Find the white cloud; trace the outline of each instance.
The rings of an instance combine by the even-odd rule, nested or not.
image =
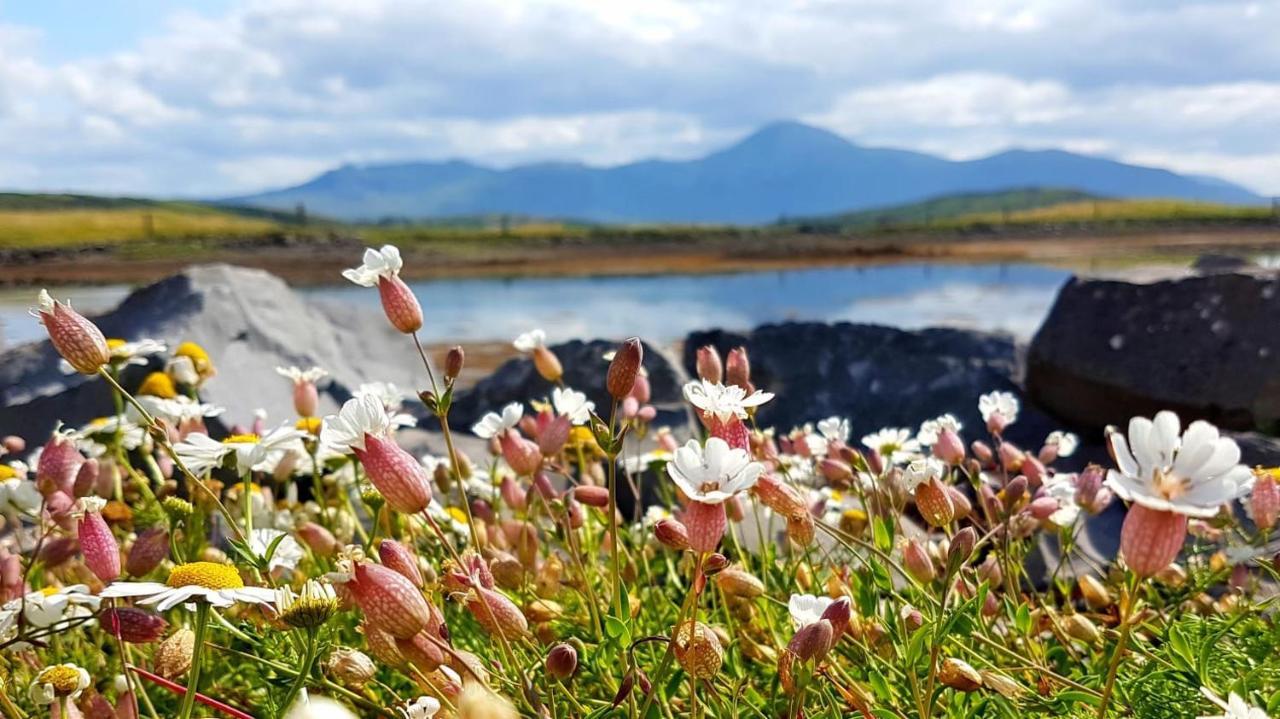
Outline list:
[[[700,0],[571,0],[435,2],[312,0],[245,0],[224,15],[175,11],[162,32],[115,53],[55,64],[41,56],[42,30],[0,25],[0,135],[7,139],[0,186],[166,194],[226,195],[304,180],[318,169],[349,162],[465,157],[498,164],[553,159],[614,163],[652,156],[686,157],[707,151],[774,119],[802,116],[865,143],[903,146],[961,159],[1014,146],[1069,148],[1222,176],[1280,194],[1280,47],[1272,32],[1280,23],[1280,2],[1122,0]]]

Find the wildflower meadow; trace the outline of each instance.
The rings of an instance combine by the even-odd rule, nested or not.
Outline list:
[[[1210,424],[1163,411],[1106,431],[1109,462],[1060,471],[1081,440],[1057,431],[1031,447],[1005,440],[1021,409],[1014,395],[993,391],[978,400],[984,426],[962,426],[954,416],[920,417],[918,425],[851,437],[849,418],[832,417],[801,427],[760,427],[756,411],[776,399],[769,386],[755,386],[746,350],[697,349],[697,378],[682,387],[692,425],[662,427],[652,405],[642,342],[628,338],[601,360],[608,407],[563,382],[564,367],[540,330],[514,340],[544,381],[545,392],[492,410],[472,427],[452,427],[449,412],[467,357],[461,346],[434,360],[417,335],[431,315],[401,278],[401,254],[386,245],[343,276],[379,295],[386,319],[404,337],[402,362],[421,367],[419,393],[405,397],[385,384],[364,386],[333,415],[317,416],[324,367],[271,367],[296,417],[232,417],[200,397],[220,361],[195,344],[107,337],[69,304],[41,291],[32,310],[67,367],[103,385],[101,418],[81,427],[59,426],[38,449],[6,437],[0,471],[4,521],[0,547],[0,714],[5,717],[338,719],[342,718],[697,717],[924,719],[1025,716],[1263,719],[1280,711],[1280,633],[1271,604],[1278,569],[1271,534],[1280,516],[1280,470],[1243,465],[1238,444]],[[1124,506],[1118,554],[1099,561],[1075,551],[1087,517]],[[416,457],[396,437],[415,420],[404,403],[420,403],[439,422],[439,454]],[[159,355],[164,369],[126,383],[124,368]],[[480,437],[487,452],[463,454],[459,433]],[[1050,556],[1045,571],[1029,570],[1031,555]]]

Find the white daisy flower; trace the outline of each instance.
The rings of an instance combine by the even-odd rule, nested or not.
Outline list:
[[[1199,717],[1199,719],[1269,719],[1265,710],[1249,704],[1241,697],[1233,692],[1229,694],[1228,698],[1225,702],[1214,694],[1208,687],[1202,687],[1201,692],[1208,700],[1219,707],[1224,712],[1220,714]]]
[[[1070,457],[1076,450],[1079,443],[1078,437],[1074,433],[1059,431],[1053,431],[1046,438],[1044,444],[1056,448],[1056,455],[1059,457]]]
[[[980,396],[978,405],[980,413],[984,421],[990,424],[994,415],[1002,420],[1001,425],[1012,424],[1016,419],[1020,406],[1018,399],[1012,393],[1001,391],[996,391]]]
[[[565,416],[575,425],[581,425],[587,423],[590,418],[590,414],[594,409],[594,403],[588,400],[585,394],[569,388],[555,387],[552,392],[552,403],[557,414]]]
[[[226,411],[224,407],[198,401],[182,395],[170,399],[149,395],[137,396],[138,402],[154,417],[166,420],[172,424],[179,424],[189,421],[220,416]],[[132,406],[128,409],[130,418],[136,420],[136,410]]]
[[[887,464],[897,464],[909,461],[916,457],[920,451],[920,443],[912,437],[911,429],[902,428],[884,428],[878,431],[863,437],[861,441],[863,445],[876,451]]]
[[[723,423],[735,418],[744,420],[748,415],[748,409],[760,406],[773,399],[774,394],[757,390],[749,396],[740,386],[716,384],[703,380],[695,380],[684,385],[683,390],[684,397],[695,407]]]
[[[488,413],[472,427],[472,433],[481,438],[488,439],[498,436],[515,427],[523,416],[523,406],[519,403],[513,402],[504,407],[500,415],[493,412]]]
[[[74,664],[68,663],[47,667],[38,674],[29,689],[30,700],[39,705],[50,705],[64,698],[72,700],[76,699],[91,682],[90,677],[86,670]]]
[[[202,561],[174,565],[166,583],[152,582],[114,582],[103,589],[99,596],[105,598],[133,598],[141,604],[156,605],[157,611],[166,611],[181,604],[204,601],[215,607],[226,608],[238,603],[259,604],[271,604],[276,597],[273,589],[261,587],[245,586],[238,571],[234,566]]]
[[[1106,485],[1123,499],[1156,510],[1206,518],[1216,515],[1222,506],[1248,493],[1253,485],[1254,475],[1246,466],[1239,464],[1241,451],[1234,440],[1220,436],[1217,428],[1204,421],[1193,422],[1180,436],[1180,420],[1172,411],[1161,411],[1153,420],[1141,417],[1131,418],[1127,437],[1112,428],[1107,437],[1118,469],[1109,470]]]
[[[713,437],[708,439],[704,448],[697,440],[691,440],[676,451],[674,459],[667,464],[667,473],[690,500],[706,504],[719,504],[752,487],[764,469],[763,465],[753,461],[745,450],[731,447],[721,439]]]
[[[366,287],[377,287],[381,278],[392,278],[397,276],[402,268],[403,262],[398,248],[391,245],[384,245],[379,251],[368,247],[363,256],[363,264],[357,268],[347,269],[342,272],[343,277],[358,285]]]
[[[75,440],[78,448],[92,455],[101,455],[100,447],[108,437],[113,441],[118,433],[122,447],[128,450],[135,450],[144,442],[146,435],[145,429],[131,419],[118,416],[97,418],[76,430],[70,431],[69,436]]]
[[[546,347],[546,333],[541,329],[535,329],[521,334],[513,341],[513,347],[522,353],[528,354],[541,347]]]
[[[219,442],[202,433],[191,433],[184,441],[174,445],[174,449],[190,471],[198,475],[222,466],[228,457],[235,456],[237,471],[243,476],[254,470],[265,471],[265,465],[279,454],[298,447],[304,434],[293,427],[282,425],[260,437],[255,434],[232,435]]]
[[[963,426],[954,415],[948,413],[922,423],[916,439],[922,446],[931,447],[936,443],[940,434],[945,430],[950,430],[958,433]]]
[[[789,612],[794,628],[799,629],[820,620],[826,609],[836,601],[828,597],[823,597],[807,594],[791,594],[788,605]]]
[[[295,569],[305,554],[294,536],[276,529],[262,528],[252,530],[249,540],[251,551],[258,557],[265,558],[272,544],[277,538],[281,538],[271,556],[269,563],[269,570],[273,571],[280,568],[291,570]]]
[[[12,465],[0,466],[0,476],[6,476],[0,483],[0,509],[9,509],[28,515],[34,515],[42,507],[43,497],[37,487],[35,482],[28,479],[26,470],[20,473]]]

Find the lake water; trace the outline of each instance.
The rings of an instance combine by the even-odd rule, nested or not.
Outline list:
[[[431,342],[509,340],[529,328],[543,327],[553,341],[582,337],[617,337],[635,334],[659,342],[681,338],[691,330],[717,327],[740,330],[771,321],[799,320],[868,322],[908,328],[939,326],[1005,331],[1027,339],[1035,331],[1069,272],[1026,264],[945,265],[904,264],[861,267],[833,267],[700,275],[432,280],[412,283],[427,316],[423,340]],[[5,347],[40,338],[43,331],[26,310],[35,303],[33,290],[0,290],[0,336]],[[108,310],[130,291],[126,286],[59,288],[55,293],[88,314]],[[327,300],[377,307],[377,292],[347,284],[336,286],[302,288],[302,293]]]

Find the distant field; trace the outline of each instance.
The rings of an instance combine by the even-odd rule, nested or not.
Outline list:
[[[193,206],[189,208],[79,209],[56,211],[24,210],[0,210],[0,247],[18,248],[47,247],[67,248],[95,244],[128,243],[207,236],[254,236],[278,229],[281,225],[269,220],[248,218],[207,208]]]
[[[1265,220],[1273,217],[1273,209],[1265,207],[1229,205],[1173,200],[1113,200],[1095,199],[1061,203],[1009,212],[990,212],[966,214],[941,224],[962,228],[983,223],[994,224],[1087,223],[1110,223],[1120,221],[1164,221]]]

